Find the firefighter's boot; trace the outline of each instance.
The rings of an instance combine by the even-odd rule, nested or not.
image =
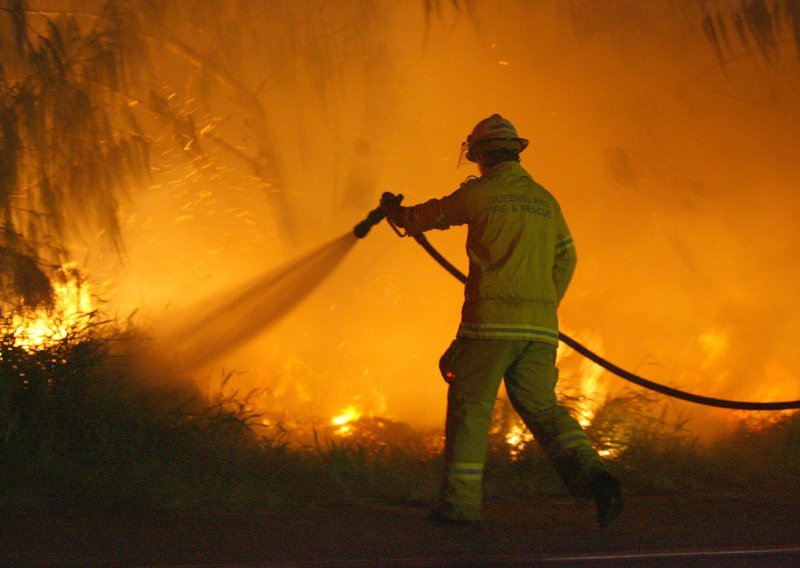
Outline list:
[[[596,471],[605,471],[605,467],[580,424],[562,406],[557,405],[542,411],[524,415],[526,423],[545,452],[571,495],[579,499],[589,499],[593,497],[590,484]]]
[[[607,471],[603,470],[598,470],[590,481],[590,491],[595,501],[597,512],[597,521],[601,527],[607,526],[621,514],[623,507],[623,500],[621,492],[619,480]]]

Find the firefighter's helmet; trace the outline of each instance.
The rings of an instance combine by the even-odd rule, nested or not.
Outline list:
[[[517,154],[523,151],[528,145],[528,140],[519,137],[515,128],[509,121],[498,114],[493,115],[479,122],[463,144],[462,149],[467,159],[473,162],[478,161],[478,156],[496,150],[505,150]]]

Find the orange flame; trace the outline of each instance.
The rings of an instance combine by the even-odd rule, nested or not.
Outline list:
[[[70,262],[62,267],[60,271],[65,280],[52,284],[55,298],[54,307],[47,309],[41,308],[15,312],[12,317],[10,324],[3,332],[14,334],[14,345],[31,352],[43,349],[64,339],[75,326],[88,325],[80,323],[82,318],[93,311],[93,305],[91,295],[87,285],[81,279],[74,262]]]
[[[354,431],[352,423],[361,417],[361,411],[353,405],[350,405],[343,410],[340,414],[331,419],[331,424],[338,427],[333,434],[343,437],[347,437],[352,435]]]

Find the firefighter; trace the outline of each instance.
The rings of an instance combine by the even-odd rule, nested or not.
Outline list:
[[[480,522],[483,473],[493,409],[500,383],[503,379],[511,403],[540,444],[571,494],[580,499],[595,499],[598,523],[604,527],[621,513],[622,503],[619,481],[608,472],[579,423],[558,403],[554,390],[559,375],[555,363],[558,340],[557,309],[571,280],[577,259],[572,239],[558,202],[546,189],[536,182],[519,163],[519,155],[528,144],[505,117],[495,114],[479,122],[462,145],[462,155],[479,166],[480,177],[471,176],[451,195],[408,207],[386,204],[388,219],[411,235],[430,230],[466,224],[469,265],[461,322],[455,339],[440,360],[440,370],[449,387],[445,433],[445,469],[439,499],[429,516],[430,521],[468,525]]]

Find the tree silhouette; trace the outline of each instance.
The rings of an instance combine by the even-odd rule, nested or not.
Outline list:
[[[362,0],[333,7],[319,0],[304,3],[275,1],[265,5],[238,0],[221,3],[215,0],[151,1],[146,3],[105,0],[102,10],[77,12],[57,0],[40,2],[36,11],[24,0],[0,0],[0,25],[3,29],[0,51],[7,68],[0,76],[3,91],[2,158],[0,205],[4,213],[6,244],[33,258],[63,256],[63,245],[74,232],[102,231],[116,251],[122,249],[116,203],[128,191],[130,184],[146,175],[153,159],[163,158],[168,152],[152,148],[170,133],[173,146],[167,159],[175,159],[175,148],[199,174],[215,174],[234,165],[256,179],[271,202],[281,237],[292,242],[298,212],[293,209],[283,178],[283,165],[271,121],[283,112],[270,98],[270,89],[299,75],[310,77],[323,105],[327,98],[335,97],[333,85],[345,61],[362,56],[381,30],[370,23],[377,12],[374,0]]]
[[[794,44],[796,51],[800,55],[800,3],[795,0],[729,0],[721,2],[711,2],[707,0],[703,2],[704,14],[702,24],[704,32],[714,48],[720,60],[724,63],[729,59],[737,56],[741,50],[750,55],[758,55],[770,64],[776,60],[781,50],[781,42],[787,40]]]
[[[88,30],[84,31],[75,16],[63,15],[53,18],[31,16],[24,0],[11,0],[0,7],[0,202],[2,229],[0,236],[0,266],[2,270],[2,299],[34,306],[49,302],[48,279],[42,268],[61,261],[66,254],[63,245],[69,237],[93,231],[102,231],[111,247],[122,250],[117,209],[119,196],[127,190],[131,180],[145,175],[148,168],[146,141],[134,128],[123,130],[115,127],[115,115],[125,112],[124,103],[116,94],[133,77],[131,64],[140,55],[141,43],[136,35],[124,33],[132,23],[131,14],[110,2]]]

